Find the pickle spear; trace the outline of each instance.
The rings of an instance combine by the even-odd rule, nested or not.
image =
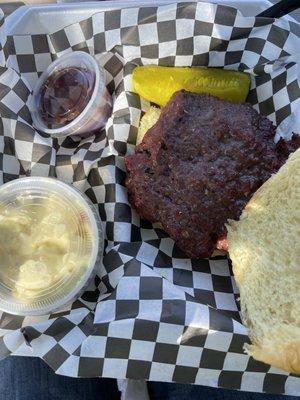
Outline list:
[[[147,100],[161,106],[166,105],[174,92],[182,89],[196,93],[207,93],[213,95],[222,99],[238,103],[245,102],[250,86],[250,75],[243,72],[216,68],[196,67],[168,67],[152,65],[136,67],[133,72],[133,87],[135,92]]]

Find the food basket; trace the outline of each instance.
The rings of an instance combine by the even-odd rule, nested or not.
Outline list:
[[[94,282],[78,300],[56,314],[35,318],[13,316],[2,312],[0,323],[0,355],[28,355],[40,357],[58,374],[76,377],[109,377],[198,384],[239,390],[296,395],[300,393],[300,378],[254,360],[244,352],[243,345],[249,341],[246,329],[241,322],[238,303],[239,294],[233,277],[230,262],[225,255],[196,261],[188,259],[158,225],[142,220],[129,205],[124,184],[125,173],[124,155],[133,152],[140,118],[150,105],[132,92],[131,72],[135,66],[145,64],[201,66],[211,66],[242,70],[251,74],[251,85],[248,101],[261,113],[278,125],[277,135],[288,137],[292,132],[300,132],[299,45],[300,26],[290,18],[273,19],[253,16],[263,8],[262,2],[234,2],[218,3],[189,2],[175,3],[110,3],[65,5],[58,10],[57,6],[21,8],[1,23],[1,53],[0,98],[1,120],[0,151],[0,183],[30,175],[53,176],[74,186],[86,194],[97,207],[105,228],[105,255]],[[107,71],[107,86],[114,99],[113,113],[104,130],[84,139],[73,137],[58,140],[39,133],[33,129],[28,109],[28,96],[38,78],[54,58],[75,50],[90,52]]]

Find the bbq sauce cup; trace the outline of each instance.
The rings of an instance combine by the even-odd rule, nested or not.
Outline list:
[[[70,135],[88,136],[105,125],[111,113],[112,107],[112,99],[105,85],[106,81],[105,72],[103,68],[98,64],[92,56],[87,53],[80,51],[66,54],[53,62],[49,66],[40,77],[31,97],[30,104],[30,110],[32,117],[34,127],[38,130],[57,138],[61,138]]]

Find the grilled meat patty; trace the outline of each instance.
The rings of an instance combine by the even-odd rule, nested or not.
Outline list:
[[[209,257],[217,246],[218,241],[223,241],[227,234],[225,224],[228,219],[237,219],[251,196],[285,161],[289,153],[300,145],[300,137],[296,134],[288,144],[280,140],[279,145],[274,144],[275,128],[271,121],[257,113],[250,104],[234,104],[209,95],[201,95],[183,91],[175,93],[164,109],[158,121],[146,134],[141,144],[136,147],[135,154],[124,157],[127,170],[126,184],[130,203],[144,219],[154,222],[160,222],[165,230],[189,258]]]

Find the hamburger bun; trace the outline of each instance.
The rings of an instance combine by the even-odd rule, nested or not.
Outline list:
[[[276,174],[266,181],[254,195],[244,210],[239,221],[230,221],[227,227],[228,231],[229,252],[232,263],[236,281],[240,291],[242,318],[249,330],[249,334],[252,344],[245,344],[245,351],[256,359],[293,373],[300,374],[300,202],[300,148],[296,152],[292,153],[287,161]]]

